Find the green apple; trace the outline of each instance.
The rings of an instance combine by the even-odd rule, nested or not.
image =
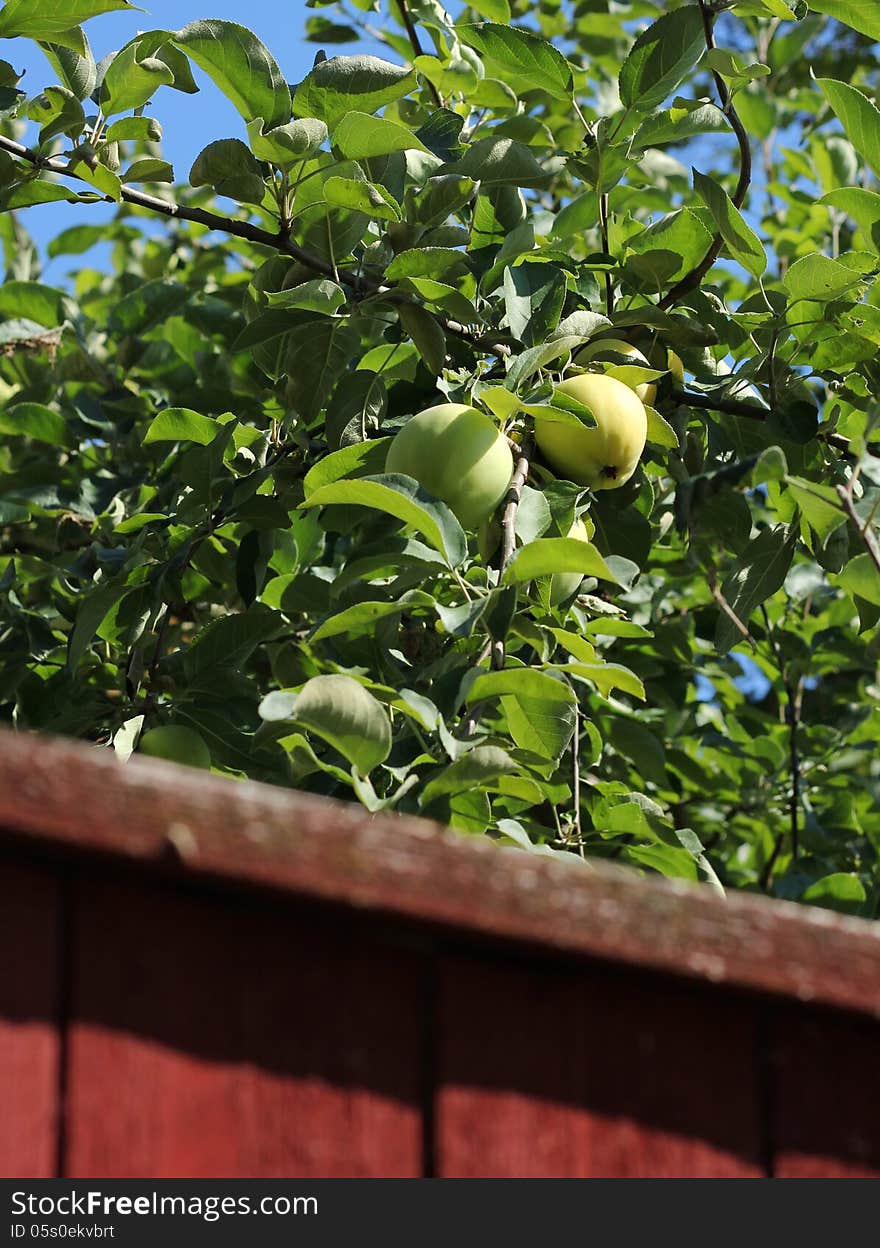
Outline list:
[[[149,730],[141,736],[138,748],[140,753],[194,767],[205,769],[211,769],[211,755],[205,742],[199,733],[186,726],[172,724],[159,726]]]
[[[632,365],[647,368],[652,367],[645,355],[637,348],[624,340],[610,337],[594,339],[574,356],[573,363],[580,366],[584,366],[592,362],[608,361],[613,363],[618,362],[614,357],[625,356]],[[656,397],[657,385],[652,382],[645,382],[631,387],[645,405],[652,406]]]
[[[550,589],[550,604],[555,607],[573,595],[579,587],[583,579],[583,573],[575,572],[573,573],[556,573],[552,575]],[[567,533],[567,537],[585,542],[589,542],[589,533],[582,519],[576,519]]]
[[[415,478],[431,495],[447,503],[465,529],[474,530],[496,510],[508,490],[514,469],[513,457],[506,439],[490,418],[474,408],[462,404],[448,403],[435,406],[418,413],[396,434],[389,448],[385,467],[386,473],[400,473]]]
[[[647,437],[647,416],[644,405],[633,390],[617,379],[601,374],[585,374],[565,379],[557,388],[589,408],[597,422],[593,428],[539,418],[535,419],[535,435],[537,444],[547,462],[566,479],[586,485],[594,491],[618,488],[626,482],[636,470]]]

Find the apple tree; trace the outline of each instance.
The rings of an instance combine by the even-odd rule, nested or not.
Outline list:
[[[6,276],[0,299],[0,718],[16,728],[81,737],[128,759],[143,740],[223,773],[425,816],[533,853],[616,859],[636,868],[876,915],[880,898],[880,405],[880,110],[880,8],[871,0],[481,0],[451,14],[436,0],[316,0],[298,16],[317,55],[299,82],[245,26],[206,17],[176,30],[146,30],[96,64],[87,34],[127,0],[9,0],[0,11],[0,229]],[[232,132],[209,133],[190,170],[173,170],[162,154],[162,118],[181,115],[200,85],[224,95],[240,116]],[[628,468],[599,451],[601,478],[584,471],[580,448],[616,417],[602,397],[613,390],[644,422]],[[75,223],[38,248],[30,224],[60,199],[78,206]],[[397,438],[420,413],[447,405],[470,416],[417,437]],[[14,64],[23,40],[43,51],[44,81],[21,80]],[[47,259],[68,266],[62,281],[41,275]]]

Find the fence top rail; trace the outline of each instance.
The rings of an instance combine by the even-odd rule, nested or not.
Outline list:
[[[99,852],[149,865],[176,857],[189,877],[228,878],[246,886],[272,889],[510,944],[656,969],[673,974],[829,1005],[880,1018],[880,925],[740,892],[723,899],[708,887],[640,875],[633,869],[603,864],[579,864],[501,846],[485,838],[468,839],[423,819],[386,814],[372,816],[356,805],[250,782],[239,782],[154,759],[135,757],[123,766],[112,751],[65,740],[0,730],[0,832],[82,852]]]

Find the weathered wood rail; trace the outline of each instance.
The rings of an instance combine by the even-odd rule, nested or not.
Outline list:
[[[456,836],[425,821],[365,814],[359,808],[136,758],[122,767],[109,750],[0,730],[0,1175],[33,1177],[624,1176],[880,1176],[880,926],[749,896],[729,897],[608,867],[583,868]]]

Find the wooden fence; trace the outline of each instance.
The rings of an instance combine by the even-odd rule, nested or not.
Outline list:
[[[643,878],[625,869],[580,866],[457,836],[421,820],[369,815],[351,806],[136,758],[123,767],[108,750],[0,731],[0,1175],[16,1177],[645,1176],[880,1176],[880,926],[740,894],[723,901],[708,889]]]

